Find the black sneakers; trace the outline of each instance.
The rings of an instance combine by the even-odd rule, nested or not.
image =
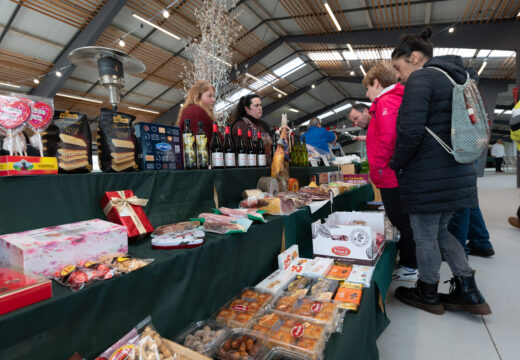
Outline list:
[[[489,257],[494,255],[495,253],[493,248],[487,249],[481,249],[473,247],[470,245],[468,245],[469,251],[469,255],[484,257]]]

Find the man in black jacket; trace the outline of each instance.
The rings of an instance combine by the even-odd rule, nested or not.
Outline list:
[[[397,121],[397,139],[393,157],[389,165],[396,173],[401,191],[401,200],[404,210],[409,213],[415,241],[419,273],[419,280],[414,288],[400,287],[396,289],[396,297],[405,303],[436,314],[442,314],[446,310],[463,310],[477,314],[490,314],[491,310],[476,286],[473,274],[460,243],[446,229],[453,212],[461,208],[473,208],[477,206],[476,170],[474,166],[457,163],[425,129],[426,125],[445,142],[451,145],[451,122],[453,86],[443,73],[432,67],[436,67],[446,71],[459,85],[465,82],[467,76],[461,57],[455,56],[433,57],[433,46],[428,40],[432,30],[427,30],[420,35],[404,36],[392,54],[393,65],[400,77],[406,84],[403,100]],[[453,272],[453,291],[449,294],[438,296],[439,272],[443,255]]]

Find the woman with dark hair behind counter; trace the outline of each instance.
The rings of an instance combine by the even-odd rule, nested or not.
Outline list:
[[[247,130],[252,131],[253,140],[256,141],[258,132],[261,132],[262,142],[264,146],[268,167],[271,164],[273,140],[269,134],[270,129],[268,124],[261,120],[262,114],[262,109],[261,100],[259,96],[255,94],[251,94],[240,98],[239,102],[238,102],[233,124],[232,125],[232,134],[234,143],[238,144],[238,129],[242,128],[242,139],[244,143],[247,143]]]

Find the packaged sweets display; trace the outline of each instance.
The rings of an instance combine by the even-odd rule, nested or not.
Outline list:
[[[255,288],[261,291],[268,292],[272,294],[279,294],[287,287],[289,283],[293,281],[296,276],[296,274],[292,272],[288,271],[281,270],[277,270],[274,272],[257,285]]]
[[[185,231],[194,230],[200,227],[201,223],[198,221],[184,221],[186,222],[181,222],[167,225],[163,225],[156,228],[154,232],[152,233],[152,237],[170,234],[174,234],[184,233]]]
[[[226,337],[217,344],[214,353],[214,357],[223,360],[253,360],[262,359],[265,355],[267,351],[266,343],[267,337],[262,333],[244,329],[233,329],[228,333]]]
[[[328,330],[332,332],[337,326],[339,319],[336,303],[329,301],[322,301],[310,298],[311,297],[303,297],[296,295],[286,293],[281,297],[270,307],[275,311],[294,315],[303,318],[307,318],[322,324],[325,324]]]
[[[137,142],[137,154],[139,168],[143,170],[172,170],[183,169],[182,148],[182,143],[180,131],[178,127],[159,125],[151,123],[144,123],[140,122],[134,125],[135,129],[135,134]]]
[[[256,315],[268,305],[269,305],[273,297],[273,295],[250,288],[245,288],[242,293],[223,306],[215,315],[216,320],[223,322],[233,327],[241,327],[246,328],[251,324],[255,315]]]
[[[84,288],[96,280],[104,280],[109,279],[120,274],[117,270],[105,264],[88,262],[82,266],[70,265],[66,265],[54,273],[54,280],[55,280],[62,285],[67,286],[73,291],[78,291]]]
[[[283,347],[313,359],[319,358],[324,349],[326,340],[328,336],[326,325],[318,323],[308,319],[302,319],[294,316],[281,314],[269,311],[259,317],[255,321],[252,330],[266,334],[268,338],[268,345],[276,347]]]
[[[334,300],[339,303],[338,306],[344,309],[356,312],[359,308],[361,300],[363,288],[363,284],[356,284],[347,282],[343,282],[339,287]]]
[[[73,173],[90,172],[92,169],[92,136],[86,115],[75,112],[63,111],[55,111],[53,120],[46,130],[42,132],[44,156],[57,156],[59,171],[65,173]]]
[[[309,360],[313,358],[309,355],[305,355],[301,353],[281,347],[273,347],[269,351],[264,360]]]
[[[165,341],[161,337],[154,328],[151,322],[151,317],[148,316],[134,328],[123,337],[101,354],[94,360],[114,360],[118,359],[125,360],[173,360],[178,358],[174,352],[170,349]]]
[[[211,356],[214,346],[228,334],[228,327],[224,323],[211,320],[204,320],[206,321],[201,321],[190,324],[177,338],[177,342],[193,350],[208,356]]]
[[[108,254],[102,255],[98,257],[97,261],[102,263],[107,264],[120,272],[124,274],[134,271],[146,266],[155,260],[153,259],[141,259],[135,258],[128,254],[122,253],[116,253],[114,254]]]
[[[293,281],[289,283],[286,289],[285,289],[287,293],[296,295],[301,296],[306,296],[309,291],[313,282],[314,281],[310,278],[301,276],[296,276],[296,277]]]
[[[169,233],[162,235],[152,237],[151,243],[153,249],[185,249],[194,248],[200,246],[204,243],[205,234],[203,230],[197,229],[195,230],[188,230],[183,232],[177,233]]]
[[[322,277],[326,276],[334,264],[334,260],[329,258],[317,257],[308,262],[305,268],[302,272],[302,275],[310,277]]]
[[[119,112],[115,113],[110,109],[101,109],[97,138],[99,162],[100,167],[103,172],[120,172],[133,171],[137,169],[136,158],[136,140],[134,134],[133,121],[135,120],[135,116],[130,115]]]
[[[31,114],[31,104],[17,97],[0,95],[0,133],[4,133],[6,136],[3,143],[3,149],[9,152],[9,155],[17,155],[22,156],[27,155],[26,150],[26,143],[23,131]]]
[[[319,278],[314,280],[309,293],[308,296],[318,300],[332,300],[335,292],[339,285],[339,281],[328,279],[323,278]]]
[[[352,265],[342,264],[340,265],[334,265],[330,270],[326,276],[327,279],[342,281],[346,280],[349,276],[351,271],[352,271]]]
[[[351,283],[357,283],[362,284],[365,288],[369,288],[375,267],[376,266],[353,265],[352,270],[348,276],[347,281]]]

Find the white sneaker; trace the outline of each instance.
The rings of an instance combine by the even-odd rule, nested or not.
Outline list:
[[[393,280],[402,281],[410,281],[414,282],[418,280],[418,270],[414,268],[407,267],[400,265],[394,270],[392,278]]]

